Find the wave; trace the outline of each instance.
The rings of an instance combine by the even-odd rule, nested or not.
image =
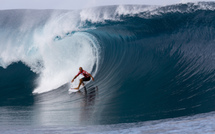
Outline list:
[[[61,86],[69,82],[77,73],[80,66],[94,75],[96,82],[92,83],[88,83],[88,86],[94,85],[98,86],[100,96],[103,100],[99,104],[95,113],[98,117],[104,117],[109,120],[99,123],[115,123],[140,121],[181,116],[205,112],[214,111],[215,108],[211,102],[215,100],[213,96],[215,95],[214,84],[214,50],[215,2],[200,2],[198,3],[192,3],[164,6],[166,7],[154,6],[131,5],[115,6],[109,6],[86,9],[76,11],[58,10],[16,10],[0,11],[1,20],[0,23],[1,34],[0,55],[0,65],[7,70],[7,67],[14,62],[21,62],[28,66],[39,77],[35,79],[35,87],[33,93],[42,93],[57,89],[62,89]]]

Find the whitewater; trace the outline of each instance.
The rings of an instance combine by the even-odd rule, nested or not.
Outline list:
[[[215,47],[215,2],[199,2],[195,3],[188,3],[165,6],[128,5],[105,6],[75,10],[0,10],[0,17],[0,112],[0,133],[28,133],[32,131],[36,133],[194,133],[213,133],[215,124],[213,123],[215,107],[213,103],[215,99],[215,57],[214,53]],[[95,81],[86,82],[86,89],[74,94],[69,94],[68,90],[71,85],[71,81],[78,72],[80,66],[94,76]],[[73,84],[77,86],[80,75]],[[11,126],[15,130],[10,130]]]

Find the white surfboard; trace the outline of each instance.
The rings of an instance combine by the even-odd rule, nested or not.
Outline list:
[[[74,93],[80,91],[80,89],[81,89],[85,86],[81,85],[79,89],[79,90],[73,88],[77,88],[78,87],[78,83],[73,82],[75,83],[70,83],[70,87],[68,91],[69,91],[69,94]]]
[[[68,91],[70,92],[68,93],[74,93],[79,91],[79,90],[72,88],[71,87]]]

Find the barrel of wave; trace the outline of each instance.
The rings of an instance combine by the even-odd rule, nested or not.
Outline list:
[[[79,66],[80,67],[81,66],[86,70],[94,75],[96,74],[98,66],[99,52],[99,46],[97,40],[90,34],[83,32],[78,32],[80,33],[76,33],[69,37],[66,37],[61,40],[55,41],[53,41],[49,44],[45,44],[43,48],[42,49],[41,53],[43,65],[44,66],[36,82],[37,86],[33,92],[34,93],[41,93],[56,89],[61,86],[71,81],[73,77],[77,74]]]

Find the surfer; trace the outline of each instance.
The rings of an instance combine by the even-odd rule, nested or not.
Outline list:
[[[83,69],[81,66],[79,69],[79,73],[75,76],[71,82],[75,82],[73,81],[81,74],[85,77],[81,78],[79,84],[77,88],[73,88],[76,89],[78,90],[79,89],[81,84],[84,86],[83,80],[84,81],[89,81],[92,77],[93,82],[94,80],[94,79],[91,74],[84,70]]]

